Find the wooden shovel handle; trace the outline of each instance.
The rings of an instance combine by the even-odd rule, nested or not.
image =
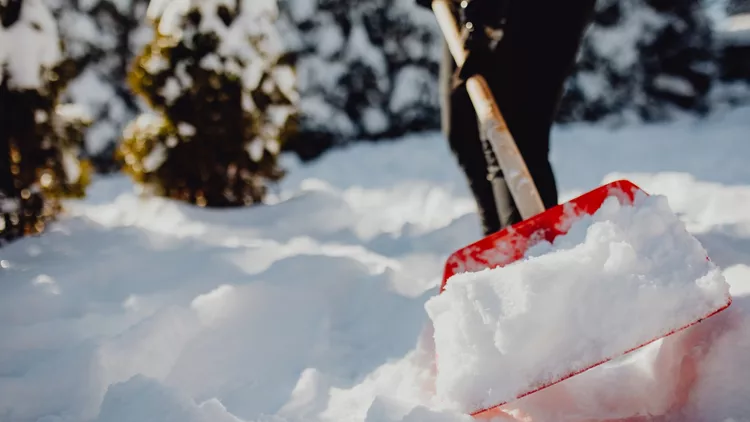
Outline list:
[[[545,208],[535,184],[491,92],[486,80],[480,75],[474,75],[467,80],[466,87],[479,119],[500,165],[512,196],[521,215],[524,220],[543,212]],[[457,23],[449,4],[451,0],[432,0],[432,7],[440,27],[444,35],[453,58],[459,67],[463,65],[467,57]]]

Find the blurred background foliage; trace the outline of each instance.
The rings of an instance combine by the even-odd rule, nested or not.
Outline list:
[[[175,2],[168,0],[6,0],[0,4],[2,18],[0,124],[0,238],[7,240],[39,232],[59,212],[61,198],[85,196],[85,187],[96,175],[124,172],[147,192],[203,206],[241,206],[262,203],[270,186],[285,175],[277,159],[284,152],[306,160],[314,160],[331,149],[355,142],[389,141],[407,133],[437,130],[441,126],[437,80],[444,41],[431,12],[408,0],[236,0]],[[563,99],[557,123],[596,122],[614,126],[636,121],[659,122],[684,114],[699,116],[750,100],[750,0],[598,0],[596,14]],[[39,51],[34,62],[20,52]]]

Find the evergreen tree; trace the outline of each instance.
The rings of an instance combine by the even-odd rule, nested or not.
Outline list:
[[[707,94],[717,73],[715,62],[716,58],[710,21],[700,0],[599,0],[594,21],[585,37],[579,62],[572,76],[561,109],[559,121],[593,121],[611,117],[634,118],[647,121],[668,118],[675,109],[701,113],[709,109]]]
[[[152,36],[151,29],[145,18],[148,0],[45,0],[57,19],[61,38],[65,47],[65,55],[75,62],[75,76],[63,94],[64,99],[85,106],[93,121],[85,134],[85,147],[97,169],[104,172],[118,170],[114,157],[114,149],[124,127],[143,108],[127,85],[127,71],[137,53]]]
[[[300,132],[286,146],[305,159],[313,159],[331,146],[356,140],[398,136],[409,131],[438,128],[440,116],[437,78],[441,54],[442,36],[431,12],[415,5],[415,0],[280,0],[286,43],[295,54],[300,96]],[[572,71],[558,117],[558,122],[593,121],[610,118],[653,120],[669,118],[673,111],[705,112],[709,109],[708,94],[717,74],[716,55],[710,22],[701,0],[599,0],[594,22],[585,36],[579,61]]]
[[[278,180],[283,174],[277,163],[277,156],[294,124],[295,81],[294,72],[281,48],[280,39],[274,23],[276,15],[275,5],[263,0],[227,0],[155,1],[149,5],[148,15],[156,27],[156,36],[138,57],[130,76],[130,84],[147,102],[153,111],[142,114],[127,126],[118,153],[126,171],[149,192],[204,206],[235,206],[261,202],[266,192],[268,182]]]
[[[439,99],[437,89],[438,64],[442,53],[442,35],[431,12],[416,5],[415,0],[280,0],[286,45],[295,53],[295,62],[299,77],[298,88],[300,95],[300,129],[297,136],[286,145],[306,160],[314,158],[332,145],[359,139],[373,139],[398,136],[410,131],[438,128],[440,120]]]
[[[79,160],[84,128],[88,124],[87,119],[75,106],[59,103],[59,97],[71,75],[71,64],[62,58],[55,20],[41,0],[9,0],[0,10],[2,25],[0,29],[0,159],[0,244],[25,235],[41,233],[49,220],[55,217],[60,208],[59,199],[65,197],[79,197],[84,195],[84,189],[88,182],[88,164]]]

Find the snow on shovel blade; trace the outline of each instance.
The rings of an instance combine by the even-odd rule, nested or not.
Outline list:
[[[456,251],[447,260],[440,294],[430,299],[425,307],[433,323],[437,362],[436,390],[438,397],[449,407],[476,416],[489,414],[504,404],[536,392],[693,325],[727,308],[731,303],[729,287],[720,270],[707,258],[705,250],[668,206],[666,198],[659,195],[650,196],[629,181],[621,180],[608,184]]]

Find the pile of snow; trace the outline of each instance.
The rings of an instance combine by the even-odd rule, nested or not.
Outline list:
[[[334,152],[310,167],[286,159],[290,172],[273,204],[249,209],[207,210],[160,199],[139,198],[125,176],[96,180],[86,200],[68,202],[68,214],[41,237],[21,240],[0,249],[0,416],[4,422],[472,422],[471,417],[446,407],[437,390],[438,377],[434,331],[425,305],[437,295],[446,256],[482,235],[463,176],[440,135],[427,135],[383,145],[366,144]],[[618,169],[617,178],[627,177],[653,195],[662,195],[720,268],[733,296],[733,306],[710,319],[637,351],[502,407],[498,420],[518,419],[536,422],[594,422],[641,418],[690,422],[748,420],[750,388],[750,235],[747,125],[750,108],[696,127],[692,123],[636,128],[613,133],[581,126],[557,136],[555,162],[564,196],[598,186]],[[597,144],[622,161],[591,160]],[[583,298],[567,305],[574,309],[593,304]],[[723,164],[721,172],[711,171],[703,161]],[[702,262],[695,275],[708,269]]]
[[[444,292],[427,303],[426,308],[434,324],[438,360],[437,395],[449,406],[465,413],[475,413],[505,403],[591,367],[707,317],[730,303],[728,286],[718,267],[706,258],[706,251],[671,210],[664,196],[646,196],[639,193],[632,205],[624,205],[614,196],[608,198],[595,214],[577,218],[567,234],[556,238],[553,244],[543,241],[528,250],[525,259],[503,267],[456,275],[450,278]]]

